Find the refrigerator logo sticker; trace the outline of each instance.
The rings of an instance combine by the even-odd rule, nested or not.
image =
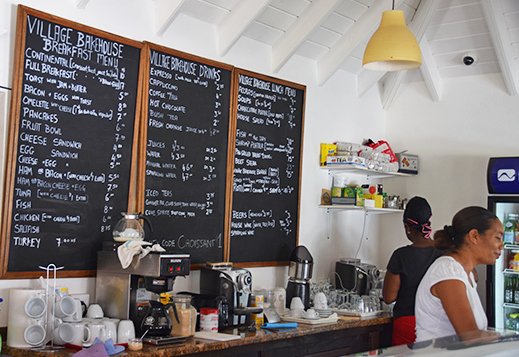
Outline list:
[[[515,181],[516,177],[516,173],[514,169],[499,169],[497,173],[497,178],[499,182],[510,182]]]

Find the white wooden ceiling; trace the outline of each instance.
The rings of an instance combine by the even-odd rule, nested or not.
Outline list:
[[[272,71],[279,71],[292,56],[302,56],[315,61],[319,84],[323,84],[337,71],[345,71],[356,76],[359,97],[378,83],[383,107],[388,108],[397,94],[399,86],[407,80],[424,80],[432,99],[436,101],[441,100],[442,80],[446,78],[492,73],[501,73],[508,92],[513,96],[519,93],[519,0],[395,0],[395,8],[404,11],[408,25],[420,42],[424,64],[417,70],[388,73],[363,70],[361,63],[366,43],[378,26],[383,11],[391,9],[392,0],[153,0],[157,34],[163,34],[181,13],[213,25],[217,31],[217,47],[221,55],[225,55],[240,37],[247,37],[270,46],[272,50]],[[477,60],[470,66],[464,65],[462,59],[467,53]],[[88,0],[76,0],[79,7],[88,6]]]

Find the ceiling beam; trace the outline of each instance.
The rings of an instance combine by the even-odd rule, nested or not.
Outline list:
[[[509,35],[500,1],[490,0],[482,0],[482,4],[486,21],[494,46],[504,81],[509,95],[518,95],[519,91],[519,74],[513,69],[515,60],[512,48],[512,41]]]
[[[432,51],[428,42],[426,36],[424,36],[420,44],[422,55],[423,62],[420,67],[420,71],[424,80],[426,86],[433,101],[435,102],[439,102],[441,98],[443,85],[441,77],[435,60],[433,56]]]
[[[390,2],[382,1],[375,1],[373,5],[360,17],[322,59],[317,63],[318,81],[320,85],[324,84],[340,67],[346,58],[348,58],[359,44],[364,41],[368,35],[371,36],[376,29],[380,22],[382,11],[389,10]],[[399,7],[403,0],[397,0],[395,6]]]
[[[164,34],[171,25],[174,20],[178,14],[181,7],[185,0],[155,0],[154,2],[155,24],[156,34],[160,36]]]
[[[279,71],[282,67],[294,53],[297,49],[308,37],[343,0],[314,0],[304,11],[297,20],[274,45],[272,51],[273,70],[275,72]]]
[[[221,56],[225,55],[247,28],[264,10],[270,2],[270,0],[261,0],[245,1],[241,0],[228,16],[223,20],[218,28],[219,51]]]
[[[419,4],[413,20],[408,27],[414,34],[419,43],[422,39],[438,4],[438,0],[422,0]],[[390,72],[384,79],[385,82],[381,96],[382,105],[384,109],[388,109],[396,97],[399,87],[406,75],[407,71],[398,71],[394,72]]]
[[[76,7],[82,9],[86,8],[87,4],[88,4],[89,0],[77,0],[76,3]]]
[[[380,79],[387,73],[383,71],[378,71],[362,70],[357,76],[357,95],[359,98],[361,97],[376,84],[377,84]]]

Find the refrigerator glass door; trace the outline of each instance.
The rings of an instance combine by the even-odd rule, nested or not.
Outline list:
[[[519,225],[513,223],[519,215],[519,196],[494,196],[489,197],[489,209],[493,211],[505,226],[504,249],[500,257],[496,262],[495,266],[490,266],[487,273],[492,272],[492,277],[487,289],[491,290],[487,296],[487,304],[493,304],[487,308],[489,318],[493,317],[493,321],[489,320],[489,325],[498,328],[519,329],[519,261],[517,266],[514,271],[514,257],[517,253],[519,259]]]

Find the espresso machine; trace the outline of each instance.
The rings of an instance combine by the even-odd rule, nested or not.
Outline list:
[[[98,258],[95,301],[103,307],[106,316],[122,319],[129,319],[133,321],[137,335],[142,335],[141,324],[142,320],[146,315],[150,306],[150,301],[157,300],[160,293],[173,291],[174,279],[178,276],[188,276],[190,271],[190,254],[170,254],[151,252],[140,260],[137,254],[128,268],[123,270],[116,251],[112,250],[98,251]]]
[[[216,298],[224,308],[219,308],[219,318],[221,327],[244,325],[248,316],[252,313],[256,313],[257,308],[250,308],[249,303],[252,287],[252,276],[249,270],[226,266],[220,267],[216,266],[210,267],[208,266],[201,269],[200,278],[200,293],[209,296]]]
[[[289,308],[293,297],[300,297],[306,310],[310,307],[310,280],[312,276],[313,264],[313,258],[308,250],[305,246],[298,246],[292,251],[289,266],[289,278],[286,291],[286,307]]]
[[[335,283],[336,289],[341,289],[354,292],[358,295],[368,295],[370,290],[376,287],[380,274],[379,269],[373,265],[362,263],[360,259],[352,258],[342,258],[340,261],[336,262],[335,269]]]

